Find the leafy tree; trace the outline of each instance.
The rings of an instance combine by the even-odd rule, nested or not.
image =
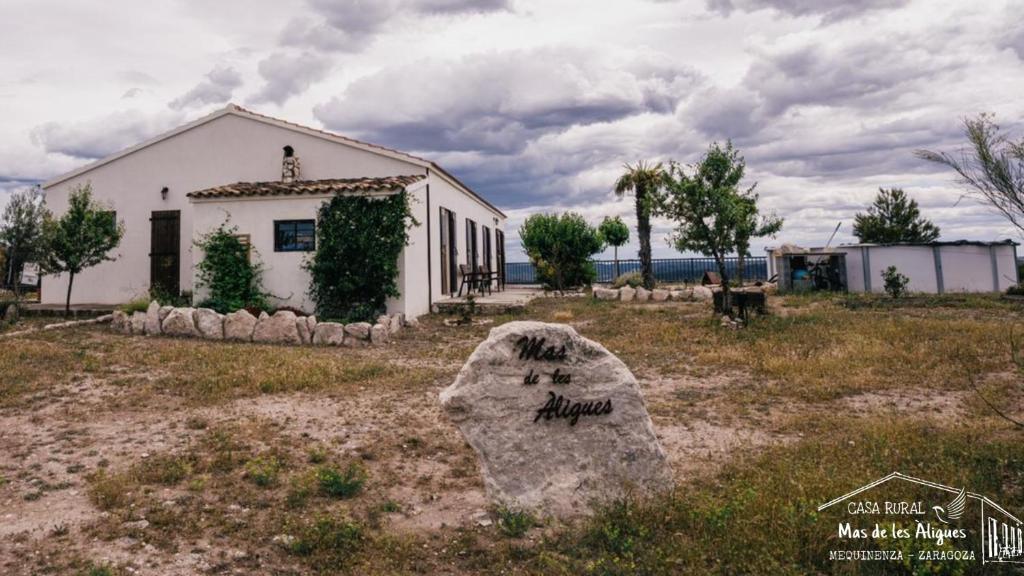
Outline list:
[[[620,276],[617,251],[619,247],[625,244],[629,239],[629,227],[617,216],[613,218],[605,217],[599,226],[598,231],[605,243],[614,247],[614,268],[616,277]]]
[[[322,204],[318,212],[316,235],[316,251],[305,266],[311,276],[310,294],[321,317],[346,321],[371,321],[386,309],[386,299],[401,296],[397,281],[399,272],[398,259],[404,247],[408,245],[408,228],[419,224],[412,216],[408,194],[402,192],[381,198],[347,195],[334,197]]]
[[[637,229],[640,246],[639,258],[645,287],[649,289],[653,288],[655,281],[653,271],[650,237],[651,233],[650,217],[657,213],[660,204],[663,181],[666,173],[661,163],[650,165],[640,160],[636,165],[631,166],[627,163],[624,167],[626,171],[616,182],[614,188],[616,194],[622,196],[631,190],[635,199],[635,206],[637,218]]]
[[[865,213],[855,214],[854,233],[862,243],[888,244],[901,242],[922,243],[931,242],[939,238],[940,229],[930,221],[921,217],[917,202],[907,196],[901,188],[886,189],[880,188],[875,200]]]
[[[568,288],[591,284],[597,275],[590,257],[602,251],[604,247],[599,233],[585,221],[581,215],[568,211],[560,216],[556,214],[534,214],[526,219],[519,231],[523,248],[536,269],[538,278],[547,288],[563,291]]]
[[[56,274],[67,272],[69,276],[66,300],[65,313],[70,313],[70,301],[75,276],[85,269],[106,261],[116,260],[108,254],[119,245],[124,233],[124,223],[116,221],[114,212],[93,198],[90,184],[76,186],[69,194],[67,211],[57,219],[49,215],[44,218],[43,226],[40,268],[43,273]]]
[[[782,229],[783,219],[776,216],[774,212],[761,216],[757,204],[759,196],[753,192],[753,186],[747,193],[741,194],[739,199],[742,215],[736,230],[737,278],[739,285],[743,285],[745,269],[745,258],[750,255],[750,239],[768,236],[774,237]]]
[[[0,272],[7,270],[3,278],[8,286],[13,287],[16,298],[20,297],[20,276],[25,263],[31,262],[39,257],[42,244],[43,220],[48,213],[44,205],[41,191],[37,187],[26,191],[15,192],[0,217],[0,244],[4,249],[5,260],[4,266],[0,266]]]
[[[959,175],[959,182],[970,190],[970,194],[992,206],[1020,231],[1024,232],[1024,139],[1015,142],[1003,133],[990,114],[982,114],[974,118],[964,119],[965,131],[970,149],[960,151],[958,156],[949,153],[919,150],[914,153],[920,158],[952,168]]]
[[[258,263],[254,264],[250,262],[250,248],[240,240],[235,227],[228,228],[226,222],[202,236],[195,244],[203,253],[203,258],[197,266],[198,284],[208,289],[208,295],[203,305],[222,313],[232,312],[245,308],[266,308],[265,296],[261,284],[262,266]]]
[[[716,143],[712,144],[700,162],[693,166],[691,175],[678,163],[672,162],[665,180],[666,188],[663,212],[677,224],[671,241],[678,251],[694,251],[714,258],[722,280],[723,306],[727,313],[731,313],[729,279],[725,265],[725,257],[737,247],[737,231],[749,223],[751,216],[750,202],[757,203],[752,186],[742,193],[738,188],[745,171],[745,161],[728,141],[724,148]]]

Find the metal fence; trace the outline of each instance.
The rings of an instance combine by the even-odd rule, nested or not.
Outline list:
[[[717,266],[713,258],[673,258],[673,259],[652,259],[653,270],[656,280],[663,282],[699,282],[705,271],[717,272]],[[533,265],[528,262],[510,262],[505,265],[506,284],[533,284],[538,283]],[[747,257],[745,261],[745,280],[767,280],[767,259],[763,257]],[[616,278],[615,262],[611,260],[596,260],[597,283],[610,283]],[[637,259],[618,260],[619,274],[641,271],[641,262]],[[737,258],[729,257],[725,263],[727,272],[731,277],[735,277],[737,268]]]

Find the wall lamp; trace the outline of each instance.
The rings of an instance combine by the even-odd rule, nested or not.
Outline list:
[[[168,187],[164,186],[160,191],[161,197],[164,200],[166,200],[168,195],[169,191]]]

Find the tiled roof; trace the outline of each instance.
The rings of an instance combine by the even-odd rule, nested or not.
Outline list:
[[[191,192],[186,195],[194,199],[217,198],[236,198],[274,196],[289,196],[335,194],[354,192],[398,191],[414,183],[424,179],[426,175],[406,175],[372,178],[309,180],[289,182],[274,181],[270,182],[242,182]]]

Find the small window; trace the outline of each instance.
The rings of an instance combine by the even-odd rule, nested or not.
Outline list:
[[[274,221],[275,235],[275,252],[311,251],[315,250],[315,220],[287,220],[287,221]]]

